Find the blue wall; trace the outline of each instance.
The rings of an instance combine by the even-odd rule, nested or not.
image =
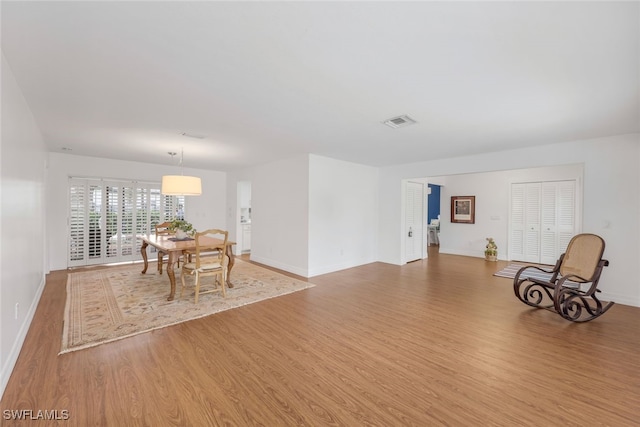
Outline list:
[[[438,215],[440,215],[440,204],[441,186],[433,184],[428,184],[428,186],[431,190],[430,194],[429,194],[427,199],[428,205],[427,219],[427,223],[430,224],[432,219],[438,219]]]

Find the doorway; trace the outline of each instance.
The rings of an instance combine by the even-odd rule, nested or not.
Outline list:
[[[427,237],[427,246],[439,246],[440,222],[440,206],[441,186],[436,184],[428,183],[427,210],[427,226],[428,230]]]
[[[237,249],[238,255],[243,254],[249,254],[251,251],[251,235],[252,221],[251,198],[251,181],[239,181],[237,184],[237,224],[238,236]]]

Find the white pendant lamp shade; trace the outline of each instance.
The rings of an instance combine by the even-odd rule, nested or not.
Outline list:
[[[162,177],[162,184],[161,193],[164,195],[174,195],[195,196],[202,195],[201,178],[197,177],[180,175],[166,175]]]
[[[161,193],[165,195],[200,196],[202,193],[201,178],[192,176],[186,176],[183,174],[179,175],[166,175],[162,177]],[[182,149],[180,160],[180,167],[183,168],[183,159],[184,155]],[[167,153],[172,157],[177,154],[174,152]]]

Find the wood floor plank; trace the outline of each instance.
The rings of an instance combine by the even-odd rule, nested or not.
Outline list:
[[[51,272],[21,353],[0,405],[0,410],[68,410],[69,419],[51,425],[94,426],[277,426],[359,426],[492,425],[496,426],[585,425],[637,426],[640,419],[640,308],[618,304],[598,320],[575,325],[548,311],[531,309],[514,298],[510,279],[491,276],[507,263],[492,263],[476,258],[439,254],[431,248],[429,258],[402,266],[376,263],[311,278],[316,287],[111,343],[59,356],[67,271]],[[43,426],[43,420],[13,421],[2,418],[2,425]]]

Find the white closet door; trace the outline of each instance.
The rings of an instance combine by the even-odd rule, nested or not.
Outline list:
[[[516,183],[511,185],[510,233],[509,252],[509,259],[514,260],[524,260],[525,258],[524,252],[525,244],[525,184]]]
[[[566,248],[570,240],[577,233],[576,218],[576,180],[565,181],[528,183],[514,183],[511,187],[510,227],[509,255],[511,260],[524,261],[533,263],[554,264]]]
[[[541,238],[540,234],[541,224],[541,214],[540,210],[541,202],[541,183],[529,183],[525,185],[525,238],[524,261],[536,263],[540,262],[540,244]]]
[[[544,182],[542,186],[541,224],[542,225],[541,234],[540,263],[547,264],[554,264],[557,259],[558,250],[557,221],[557,183],[553,182]]]
[[[571,238],[578,233],[578,229],[576,221],[576,181],[563,181],[557,183],[557,195],[558,215],[557,213],[558,256],[565,252]]]

